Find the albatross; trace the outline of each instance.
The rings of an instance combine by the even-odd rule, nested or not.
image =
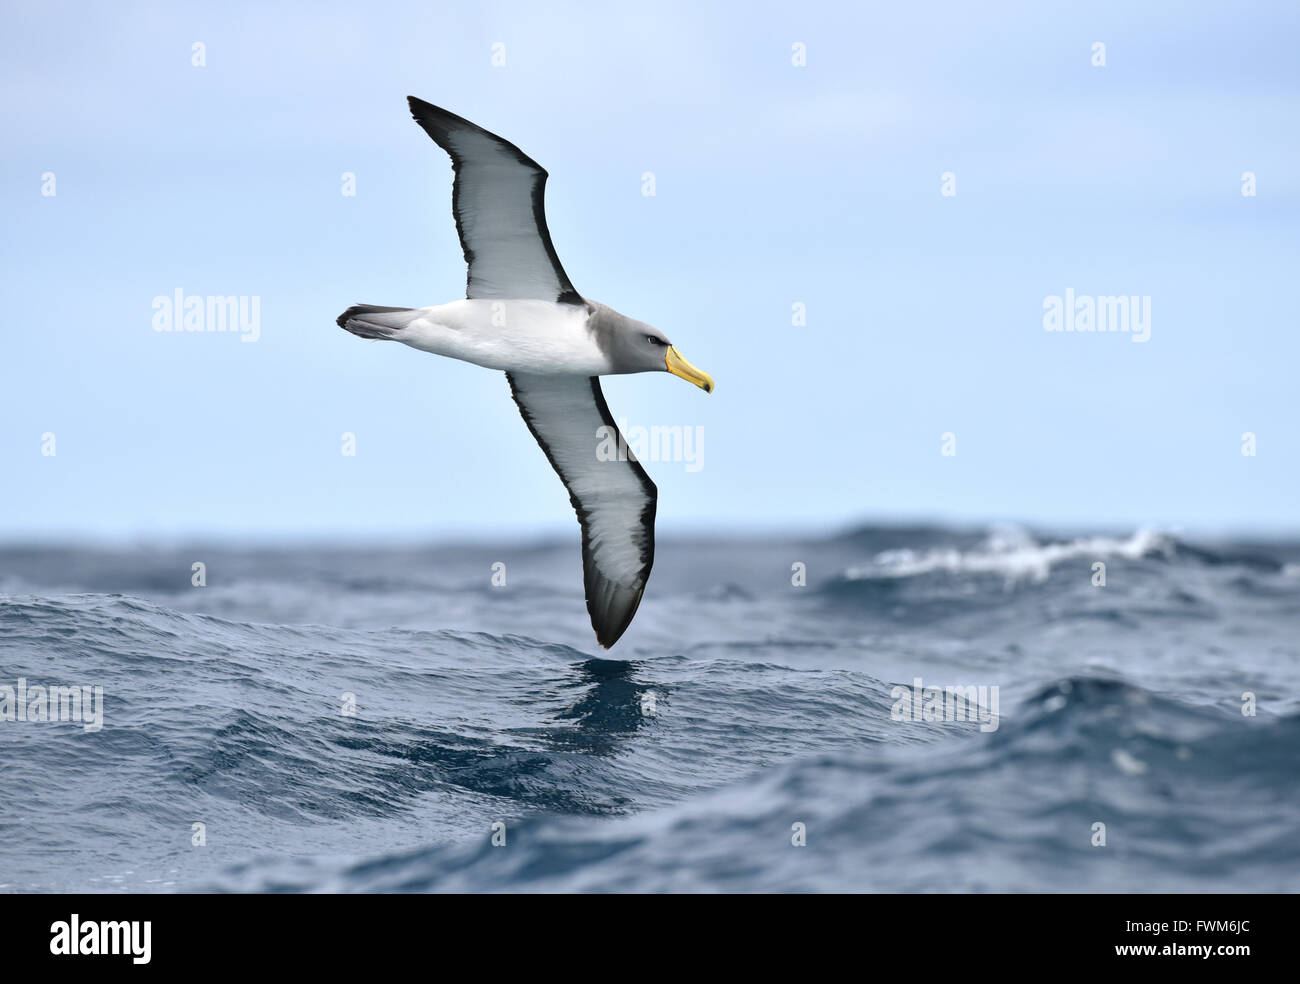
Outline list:
[[[548,172],[511,143],[461,117],[415,97],[407,97],[414,120],[450,158],[454,174],[452,209],[467,268],[466,299],[420,308],[354,304],[336,319],[339,326],[361,338],[399,341],[416,349],[504,372],[523,420],[567,489],[581,528],[586,603],[598,643],[607,650],[624,634],[640,604],[653,563],[657,488],[633,454],[598,455],[597,446],[617,433],[619,449],[627,447],[603,397],[600,375],[667,371],[712,393],[713,377],[691,365],[660,330],[580,295],[563,269],[547,228],[543,199]]]

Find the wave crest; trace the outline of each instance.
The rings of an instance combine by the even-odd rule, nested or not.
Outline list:
[[[847,580],[901,579],[936,573],[1002,575],[1010,585],[1023,581],[1040,582],[1047,580],[1053,568],[1062,562],[1079,559],[1104,560],[1114,557],[1137,560],[1153,556],[1172,558],[1177,552],[1178,542],[1173,536],[1150,529],[1141,529],[1124,539],[1104,536],[1081,537],[1068,542],[1038,542],[1026,533],[994,532],[975,550],[965,551],[953,548],[937,548],[921,551],[905,548],[881,551],[867,564],[850,568],[843,574]]]

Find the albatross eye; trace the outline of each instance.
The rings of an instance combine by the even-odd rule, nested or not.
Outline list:
[[[655,336],[651,336],[647,335],[646,338],[651,344],[658,345],[666,345],[666,342],[659,338]]]

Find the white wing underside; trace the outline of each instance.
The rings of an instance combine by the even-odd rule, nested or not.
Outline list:
[[[638,607],[653,563],[657,488],[625,445],[611,416],[596,377],[521,374],[506,373],[515,400],[527,425],[567,488],[581,526],[585,589],[589,613],[600,644],[606,648],[614,644],[630,623]]]
[[[468,269],[466,297],[473,299],[533,299],[576,304],[583,303],[564,271],[555,252],[545,220],[544,197],[547,172],[513,144],[456,115],[413,97],[408,99],[414,117],[430,137],[451,157],[455,174],[453,190],[453,212]]]

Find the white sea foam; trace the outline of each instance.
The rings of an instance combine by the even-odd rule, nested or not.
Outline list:
[[[880,552],[870,563],[847,570],[845,576],[853,580],[903,578],[937,572],[953,573],[1002,574],[1010,584],[1026,580],[1037,582],[1046,580],[1055,565],[1072,560],[1103,561],[1114,556],[1132,560],[1157,554],[1171,555],[1175,542],[1173,536],[1149,529],[1138,530],[1126,539],[1102,536],[1082,537],[1069,542],[1040,543],[1021,531],[1004,529],[993,532],[979,548],[968,551],[946,548],[923,551],[900,549]]]

